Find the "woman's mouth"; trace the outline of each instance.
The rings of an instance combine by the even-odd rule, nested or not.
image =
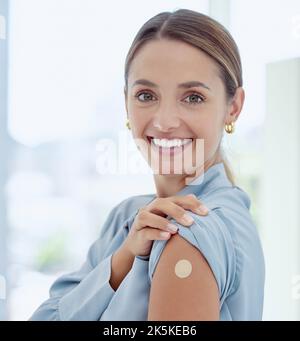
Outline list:
[[[147,139],[151,146],[153,150],[162,154],[174,155],[183,151],[187,146],[191,145],[194,139],[195,138],[181,138],[167,139],[165,138],[161,139],[151,136],[147,136]]]

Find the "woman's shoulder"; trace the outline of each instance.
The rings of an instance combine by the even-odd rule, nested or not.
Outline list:
[[[141,195],[136,195],[128,197],[124,199],[119,200],[112,208],[109,212],[107,216],[103,226],[101,230],[101,237],[109,231],[112,236],[123,226],[137,213],[138,209],[144,206],[154,198],[155,194],[139,194]]]
[[[251,201],[250,197],[247,192],[237,185],[229,186],[220,187],[208,192],[203,195],[199,194],[198,198],[204,202],[209,208],[213,209],[218,207],[222,208],[226,207],[234,209],[243,209],[249,212],[251,205]]]
[[[254,268],[264,273],[264,256],[258,227],[250,211],[251,201],[249,196],[245,190],[238,186],[234,186],[226,188],[219,189],[203,198],[203,202],[211,209],[211,223],[220,227],[217,231],[219,236],[227,235],[227,238],[222,238],[229,248],[232,248],[232,253],[235,259],[236,274],[235,282],[233,288],[237,288],[243,273],[247,273],[248,270]],[[247,276],[251,276],[250,271]]]
[[[202,196],[200,194],[199,198],[210,210],[213,216],[217,216],[220,221],[221,221],[231,234],[233,241],[238,242],[239,234],[241,232],[241,237],[246,234],[257,235],[257,227],[250,210],[251,206],[251,199],[247,192],[238,186],[233,186],[231,187],[227,187],[219,188]]]
[[[188,228],[180,224],[173,218],[169,219],[172,223],[178,226],[178,235],[184,239],[199,250],[205,258],[210,266],[215,277],[219,288],[221,301],[228,295],[234,287],[235,279],[238,275],[236,270],[238,262],[240,258],[237,254],[239,251],[238,243],[235,243],[236,237],[232,232],[232,226],[231,221],[235,218],[230,214],[226,213],[226,209],[230,206],[229,201],[236,191],[233,188],[227,189],[221,187],[208,192],[194,192],[200,201],[204,203],[209,209],[208,215],[199,215],[193,211],[189,212],[194,221]],[[155,240],[151,252],[149,262],[149,278],[151,282],[154,272],[167,241],[163,240]]]
[[[121,200],[115,205],[111,211],[114,215],[118,215],[121,219],[126,219],[140,208],[149,203],[156,196],[153,194],[140,194],[138,195],[134,195]]]
[[[119,210],[124,210],[128,212],[126,213],[131,213],[137,209],[147,204],[154,199],[155,195],[156,194],[138,194],[140,195],[135,195],[128,197],[125,199],[124,199],[117,205]]]
[[[241,250],[241,244],[252,237],[253,241],[258,239],[258,229],[256,224],[250,211],[251,203],[250,197],[245,190],[238,186],[233,186],[231,187],[226,187],[217,189],[199,198],[210,210],[212,218],[215,218],[222,223],[223,227],[228,231],[234,244],[237,248],[237,250]]]

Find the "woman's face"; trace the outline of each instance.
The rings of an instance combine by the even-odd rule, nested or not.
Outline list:
[[[125,95],[126,107],[133,137],[141,152],[152,169],[158,174],[191,174],[196,168],[217,159],[219,151],[219,146],[223,132],[225,122],[230,123],[234,118],[231,108],[226,102],[224,85],[218,75],[218,69],[213,60],[200,50],[183,42],[163,39],[146,43],[136,54],[131,64],[128,79],[128,91]],[[179,139],[177,147],[171,148],[171,141],[164,147],[156,146],[152,137],[160,139],[165,138],[169,140]],[[187,144],[180,145],[183,141]]]

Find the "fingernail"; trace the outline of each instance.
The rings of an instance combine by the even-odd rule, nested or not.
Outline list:
[[[203,205],[200,206],[196,209],[199,214],[207,214],[209,211],[207,207]]]
[[[167,225],[167,228],[172,232],[176,232],[178,229],[179,228],[175,225],[170,223]]]
[[[185,223],[190,224],[194,222],[194,219],[190,216],[187,214],[183,214],[185,215],[181,218],[183,219]]]
[[[170,236],[171,235],[167,232],[160,232],[161,237],[165,238],[169,238]]]

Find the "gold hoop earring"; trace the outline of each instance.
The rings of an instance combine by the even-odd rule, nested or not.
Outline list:
[[[130,124],[128,118],[126,122],[126,127],[130,130],[131,129]]]
[[[235,129],[234,122],[232,122],[228,124],[225,124],[225,131],[229,134],[233,133]]]

